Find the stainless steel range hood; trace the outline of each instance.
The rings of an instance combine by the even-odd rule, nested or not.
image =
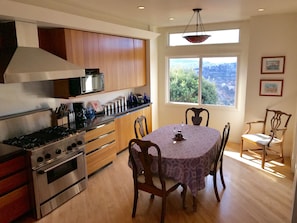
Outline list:
[[[15,21],[16,22],[2,23],[0,25],[0,82],[5,83],[14,83],[38,81],[72,78],[85,76],[85,71],[84,69],[65,60],[44,50],[39,48],[37,24],[25,22]]]

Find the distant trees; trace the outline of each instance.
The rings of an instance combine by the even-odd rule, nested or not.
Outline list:
[[[198,94],[199,84],[197,72],[193,69],[187,69],[176,67],[170,70],[170,101],[177,102],[181,102],[198,103]],[[202,77],[202,100],[203,104],[216,104],[218,100],[217,90],[215,84],[209,81]]]

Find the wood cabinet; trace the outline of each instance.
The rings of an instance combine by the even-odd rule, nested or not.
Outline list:
[[[26,168],[25,155],[21,155],[6,161],[0,164],[0,218],[3,223],[12,221],[29,211],[31,209],[28,185],[28,173]]]
[[[39,43],[40,47],[60,57],[84,68],[98,68],[104,73],[105,83],[105,90],[106,92],[138,87],[146,85],[146,40],[97,33],[61,28],[53,28],[49,29],[43,28],[39,28]],[[62,97],[66,98],[70,97],[69,90],[67,93],[67,80],[59,80],[54,81],[55,95],[57,97]]]
[[[87,174],[89,175],[95,172],[106,165],[112,162],[116,157],[116,142],[115,123],[116,122],[112,121],[111,122],[104,124],[98,126],[94,129],[87,131],[85,135],[86,149]]]
[[[148,106],[141,109],[127,113],[127,114],[120,116],[115,119],[116,136],[117,144],[117,152],[119,152],[127,148],[130,140],[135,137],[134,126],[134,122],[137,117],[142,115],[146,116],[147,119],[148,129],[150,133],[152,131],[151,106]]]

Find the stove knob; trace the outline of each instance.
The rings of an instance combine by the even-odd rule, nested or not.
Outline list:
[[[72,146],[68,146],[67,149],[68,151],[72,150]]]
[[[72,145],[71,145],[73,148],[77,146],[77,144],[76,143],[72,143]]]
[[[37,162],[40,162],[38,163],[43,162],[44,158],[43,160],[43,157],[38,157],[37,160]]]
[[[47,153],[46,155],[45,153],[45,159],[50,159],[51,158],[51,154]]]
[[[57,149],[56,152],[56,154],[61,154],[62,152],[62,150],[61,149]]]
[[[83,143],[80,139],[77,143],[78,145],[82,145]]]

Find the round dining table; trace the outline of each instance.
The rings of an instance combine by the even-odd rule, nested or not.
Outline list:
[[[171,124],[158,128],[141,139],[144,140],[148,140],[154,142],[160,147],[162,159],[162,170],[165,177],[171,178],[188,186],[193,196],[196,197],[198,191],[205,188],[205,177],[209,174],[211,167],[215,160],[216,154],[219,149],[221,140],[221,135],[218,130],[208,127],[193,125]],[[183,138],[174,138],[178,131],[181,131]]]

